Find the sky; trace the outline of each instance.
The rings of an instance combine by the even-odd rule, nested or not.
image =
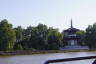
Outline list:
[[[47,25],[48,27],[52,27],[57,28],[61,31],[66,29],[70,27],[70,22],[72,18],[73,24],[74,27],[79,29],[84,30],[89,26],[87,25],[91,25],[96,22],[96,0],[0,0],[0,21],[4,19],[6,19],[10,22],[9,23],[13,24],[13,27],[22,26],[23,28],[27,28],[30,24],[32,26],[36,26],[40,23]]]

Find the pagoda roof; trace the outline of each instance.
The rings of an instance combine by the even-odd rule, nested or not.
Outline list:
[[[79,36],[65,36],[65,39],[70,40],[71,39],[75,39],[73,40],[77,39],[81,39],[80,38]]]
[[[66,30],[63,31],[66,32],[76,32],[81,30],[74,28],[70,28]]]
[[[71,24],[70,28],[69,28],[63,31],[66,32],[76,32],[81,30],[74,28],[73,29],[72,18],[71,20]]]

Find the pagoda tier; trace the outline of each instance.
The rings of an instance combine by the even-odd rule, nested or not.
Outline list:
[[[74,40],[72,39],[76,40],[81,38],[78,36],[74,36],[70,35],[72,36],[65,36],[65,39],[68,40]]]
[[[70,34],[73,34],[81,30],[74,28],[70,28],[64,31],[65,32],[66,32]]]

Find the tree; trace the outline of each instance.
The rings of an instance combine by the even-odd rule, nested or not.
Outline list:
[[[52,50],[56,50],[60,48],[61,47],[63,42],[62,41],[63,37],[61,33],[57,31],[59,30],[57,29],[49,28],[48,31],[48,49]]]
[[[66,32],[64,32],[64,29],[61,34],[62,34],[63,38],[62,40],[63,44],[62,45],[63,47],[67,45],[67,41],[65,40],[65,36],[66,37],[68,33]]]
[[[80,37],[78,44],[79,42],[79,45],[83,46],[86,45],[85,40],[85,36],[86,32],[82,30],[81,30],[75,34],[78,34],[76,35]]]
[[[36,27],[28,26],[30,27],[26,27],[28,28],[24,31],[24,38],[25,38],[23,42],[25,47],[28,49],[29,48],[33,48],[34,45],[32,44],[36,42],[35,41],[34,37],[36,37],[37,30]]]
[[[96,23],[92,24],[94,25],[89,25],[87,29],[86,30],[85,40],[87,44],[90,48],[96,48]]]
[[[24,42],[23,44],[24,36],[24,30],[21,26],[17,26],[19,27],[14,28],[16,35],[16,43],[14,45],[14,50],[17,50],[15,49],[19,50],[20,49],[21,51],[21,46],[23,50],[24,46]],[[17,48],[16,49],[16,47],[17,47]]]
[[[23,50],[24,49],[22,45],[17,43],[15,43],[13,49],[16,50]]]
[[[37,24],[39,25],[35,27],[30,26],[26,28],[28,29],[25,29],[24,34],[24,38],[26,39],[23,40],[24,46],[28,49],[33,49],[34,48],[35,49],[44,50],[46,46],[47,42],[47,30],[48,30],[46,25],[41,24]]]
[[[31,34],[30,43],[32,46],[30,46],[36,49],[43,50],[44,50],[47,43],[47,26],[42,24],[40,24],[32,30]]]
[[[13,47],[15,43],[16,40],[15,33],[14,29],[12,28],[12,24],[9,24],[7,20],[5,19],[1,21],[0,24],[0,50],[5,51],[6,50],[13,49]]]
[[[21,26],[17,26],[19,27],[15,28],[16,36],[16,42],[20,42],[20,41],[24,40],[24,30]]]

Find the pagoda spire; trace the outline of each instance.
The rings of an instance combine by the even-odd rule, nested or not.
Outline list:
[[[71,21],[71,28],[73,28],[72,18]]]

